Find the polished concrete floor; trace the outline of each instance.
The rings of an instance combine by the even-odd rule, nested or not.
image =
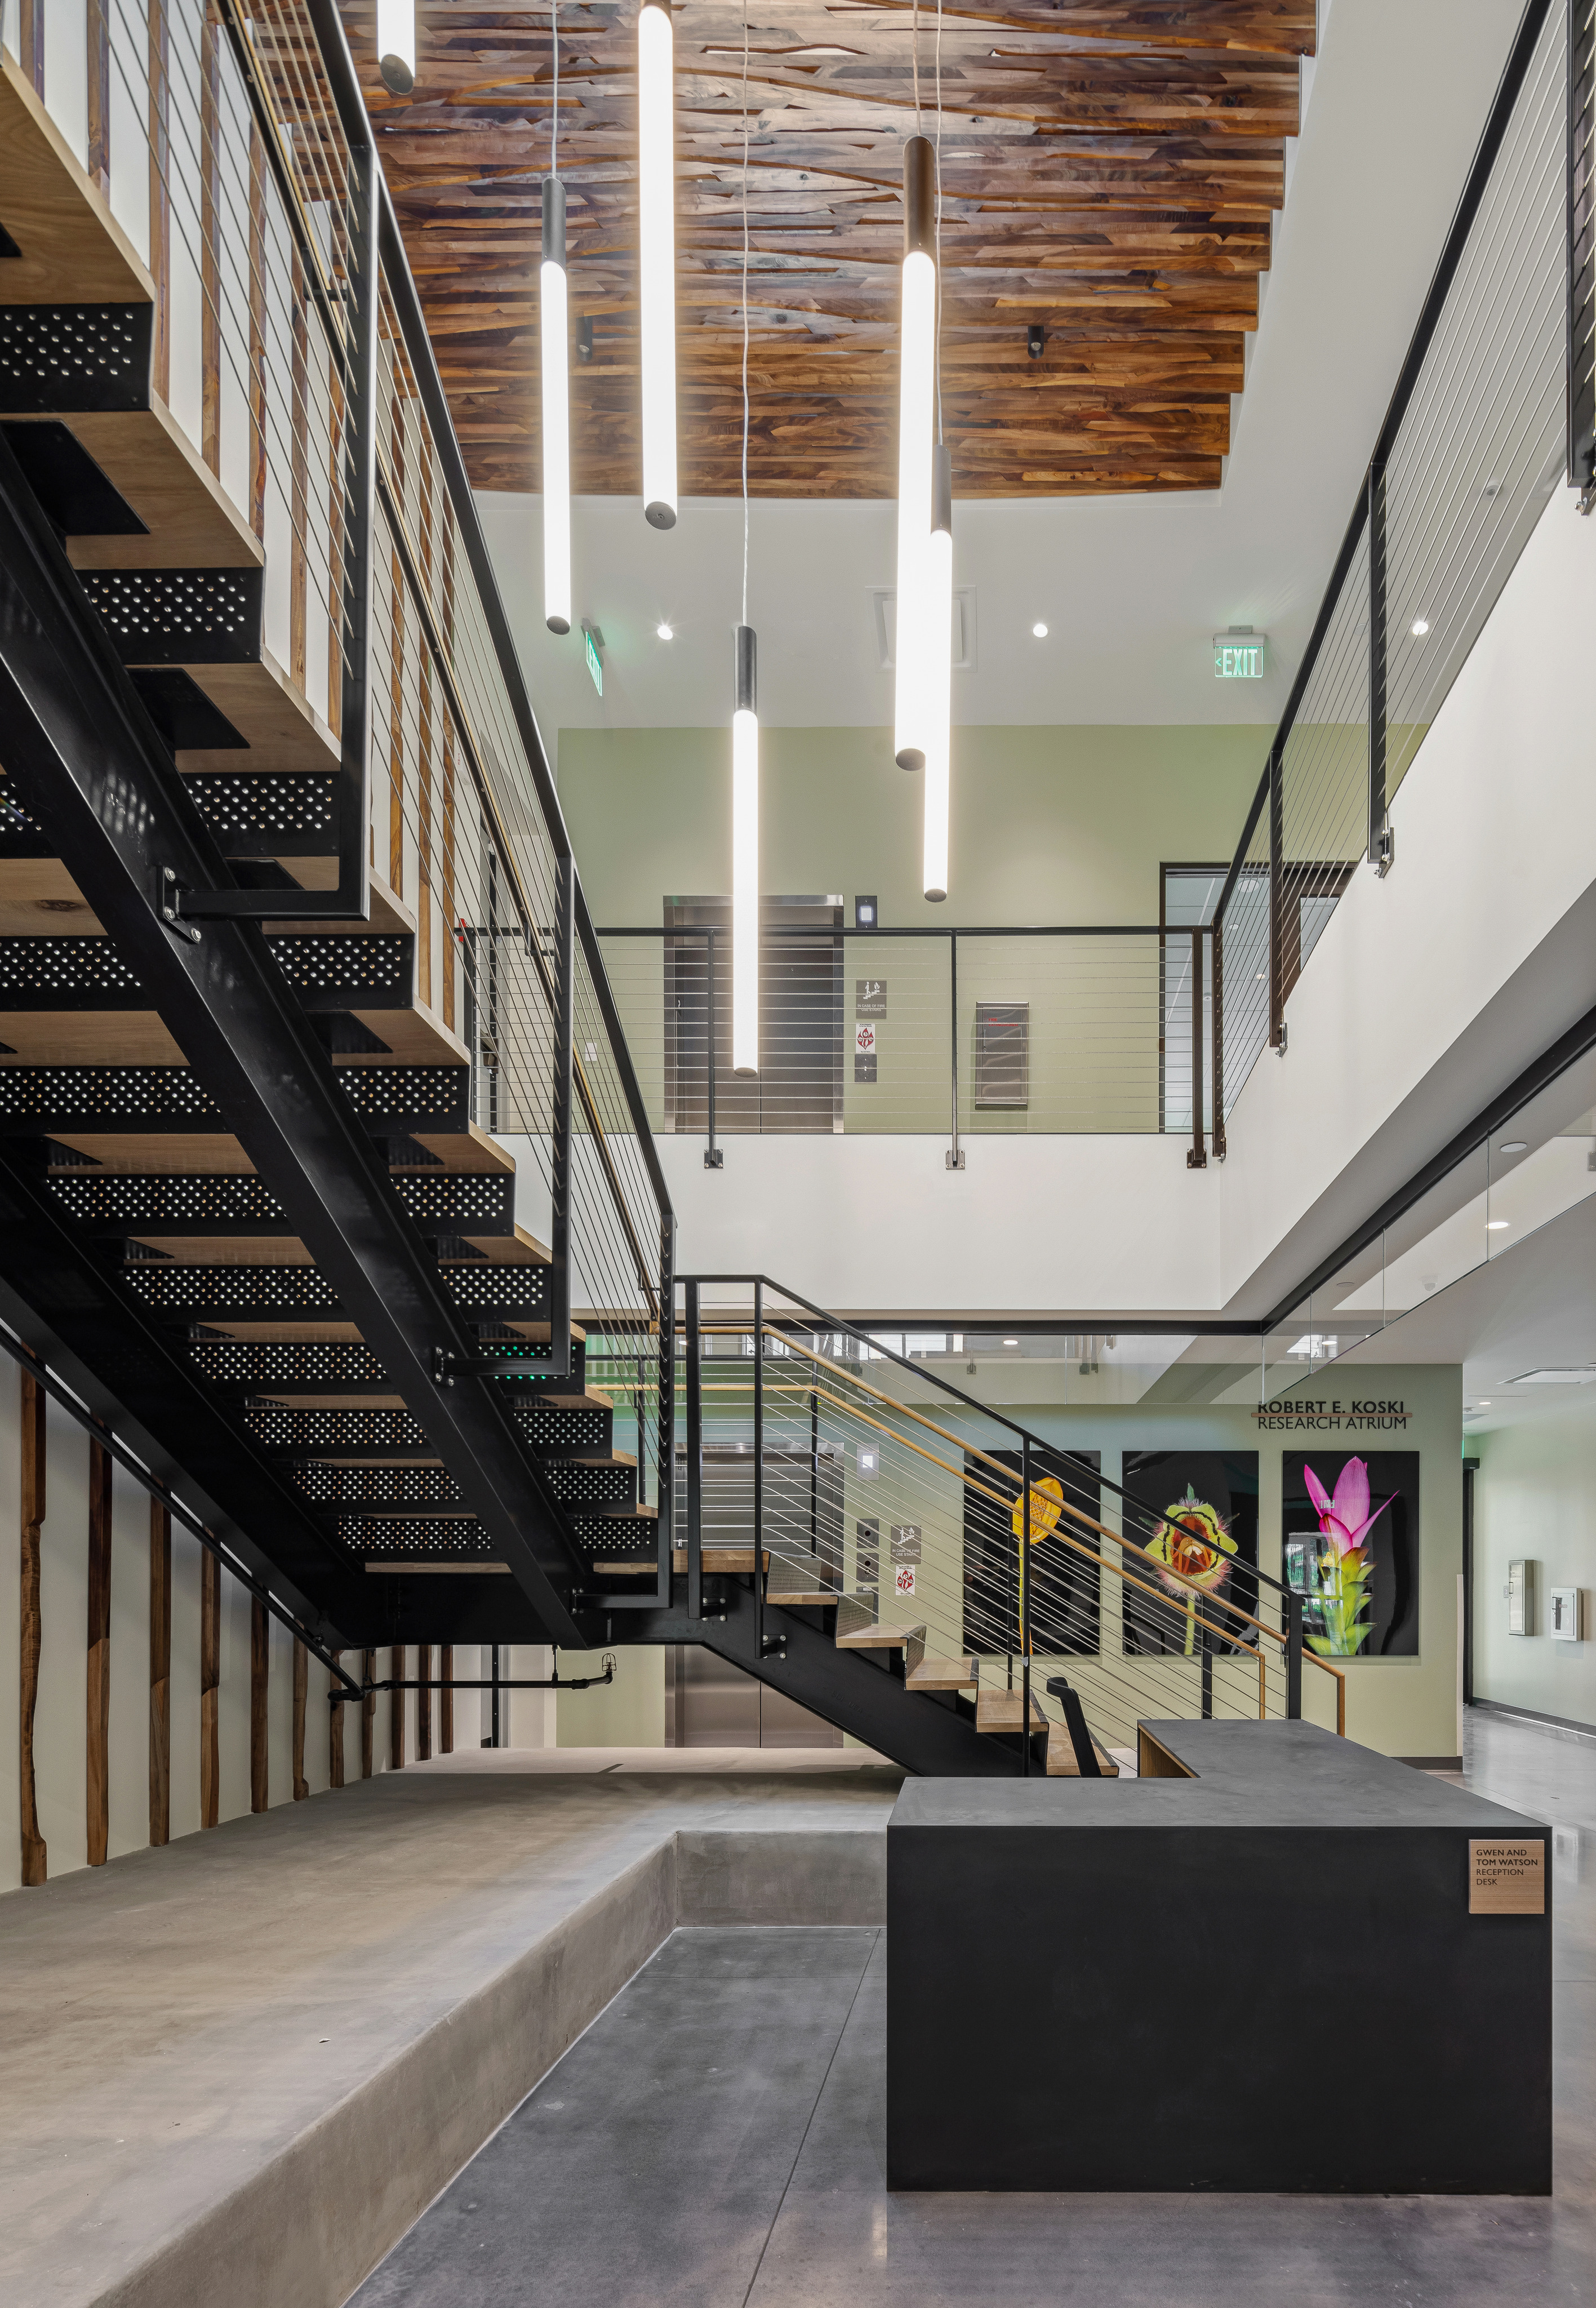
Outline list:
[[[498,2308],[588,2299],[613,2308],[998,2308],[1069,2303],[1094,2308],[1498,2308],[1596,2301],[1596,1745],[1566,1743],[1492,1718],[1472,1718],[1464,1768],[1477,1791],[1551,1821],[1555,1839],[1556,2193],[1549,2199],[889,2195],[883,2185],[885,1935],[871,1928],[677,1931],[359,2289],[358,2308]],[[1300,2098],[1282,2121],[1313,2124],[1313,2063],[1305,2048]]]

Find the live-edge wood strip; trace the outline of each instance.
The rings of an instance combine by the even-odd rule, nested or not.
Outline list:
[[[395,1770],[404,1769],[406,1761],[406,1721],[405,1693],[401,1688],[390,1691],[390,1767]],[[390,1676],[396,1681],[402,1681],[405,1674],[406,1649],[396,1645],[390,1651]]]
[[[153,1847],[167,1844],[170,1832],[171,1523],[169,1511],[153,1498],[150,1503],[149,1841]]]
[[[201,1554],[200,1694],[200,1764],[202,1829],[217,1827],[219,1818],[220,1564],[208,1547]]]
[[[251,1810],[257,1814],[269,1808],[269,1726],[270,1616],[260,1596],[251,1596],[250,1760]]]
[[[329,1783],[331,1789],[342,1789],[345,1784],[345,1721],[347,1704],[329,1704]],[[341,1649],[331,1654],[334,1665],[340,1666],[345,1656]]]
[[[19,1777],[21,1882],[24,1887],[39,1887],[47,1882],[47,1847],[39,1828],[34,1758],[34,1730],[39,1685],[42,1629],[41,1599],[41,1551],[47,1495],[47,1396],[36,1379],[25,1369],[20,1373],[21,1451],[20,1708]]]
[[[296,1802],[308,1799],[309,1788],[305,1772],[305,1738],[308,1689],[308,1671],[309,1655],[302,1642],[296,1639],[292,1647],[291,1752],[292,1796]]]
[[[220,27],[207,9],[200,27],[201,125],[200,129],[201,228],[201,347],[202,387],[201,444],[202,458],[213,474],[220,476],[221,335],[219,240],[221,208],[220,160]]]
[[[439,1692],[439,1753],[445,1755],[452,1754],[454,1747],[454,1692],[446,1687]],[[446,1686],[453,1677],[453,1645],[445,1644],[440,1647],[440,1678]]]
[[[170,106],[168,0],[148,0],[148,129],[149,140],[150,269],[155,286],[151,377],[153,391],[164,403],[170,400],[171,213],[169,183],[171,163],[169,122]]]
[[[110,188],[110,34],[108,9],[112,0],[84,0],[87,79],[86,95],[88,175],[100,194],[108,195]]]
[[[432,1692],[425,1687],[432,1675],[433,1647],[420,1644],[417,1648],[416,1735],[416,1759],[417,1762],[430,1761],[433,1752],[432,1731]]]
[[[361,1775],[364,1779],[370,1779],[374,1773],[374,1730],[376,1695],[370,1686],[375,1682],[377,1656],[375,1649],[366,1649],[363,1655],[364,1661],[363,1678],[365,1689],[360,1708],[361,1735]]]
[[[87,1587],[85,1817],[87,1860],[91,1866],[106,1864],[108,1848],[108,1812],[111,1580],[112,1561],[112,1461],[108,1451],[96,1439],[90,1440]]]

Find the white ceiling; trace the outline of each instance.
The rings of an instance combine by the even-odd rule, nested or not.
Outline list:
[[[955,676],[955,719],[965,725],[1269,722],[1278,717],[1520,13],[1520,0],[1336,0],[1322,10],[1321,56],[1306,72],[1310,99],[1288,169],[1289,189],[1223,489],[1214,494],[962,502],[956,514],[957,584],[975,590],[975,663]],[[486,495],[479,501],[550,751],[562,727],[706,727],[730,711],[732,625],[737,621],[742,517],[734,501],[686,500],[674,532],[649,530],[636,499],[582,498],[575,508],[576,600],[605,636],[605,696],[593,692],[577,634],[557,641],[541,624],[539,500]],[[891,718],[891,676],[880,669],[870,590],[892,583],[895,512],[888,503],[757,502],[751,507],[749,612],[760,637],[760,718],[776,726],[880,725]],[[1234,622],[1269,633],[1273,670],[1257,685],[1214,681],[1209,636]],[[1038,617],[1051,629],[1044,642],[1030,638]],[[654,637],[662,619],[675,628],[670,643]]]

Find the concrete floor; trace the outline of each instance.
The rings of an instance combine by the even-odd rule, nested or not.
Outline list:
[[[481,2308],[591,2298],[619,2308],[1503,2308],[1596,2300],[1596,1746],[1556,1740],[1497,1718],[1472,1717],[1464,1761],[1470,1786],[1555,1825],[1556,2193],[1549,2199],[888,2195],[882,2183],[886,1939],[876,1929],[678,1930],[354,2295],[359,2308]],[[1282,2121],[1314,2122],[1313,2068],[1305,2055],[1300,2097]]]

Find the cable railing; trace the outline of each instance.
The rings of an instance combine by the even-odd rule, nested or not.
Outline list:
[[[1281,1719],[1303,1713],[1303,1664],[1312,1669],[1309,1714],[1345,1731],[1344,1682],[1338,1669],[1303,1643],[1301,1598],[1231,1538],[1221,1518],[1200,1501],[1172,1501],[1154,1510],[1078,1455],[963,1394],[945,1379],[763,1277],[686,1277],[677,1399],[676,1507],[679,1559],[701,1578],[719,1561],[753,1580],[762,1610],[837,1608],[837,1630],[897,1629],[908,1642],[907,1674],[974,1662],[977,1724],[1016,1737],[1028,1721],[1040,1756],[1068,1735],[1068,1691],[1079,1700],[1101,1756],[1122,1765],[1134,1758],[1137,1722],[1164,1717]]]
[[[839,921],[768,924],[761,933],[759,1072],[752,1078],[734,1074],[731,1051],[732,984],[729,927],[717,919],[656,929],[605,927],[598,934],[653,1124],[660,1132],[704,1138],[708,1167],[720,1167],[720,1142],[728,1137],[799,1133],[947,1135],[950,1167],[958,1167],[960,1141],[973,1136],[1163,1132],[1190,1139],[1195,1166],[1201,1167],[1212,1123],[1213,963],[1206,926],[1066,926],[1019,929],[849,930]]]
[[[1569,12],[1529,1],[1214,915],[1222,1020],[1214,1036],[1218,1151],[1234,1104],[1263,1049],[1284,1050],[1289,995],[1361,861],[1385,874],[1394,855],[1389,807],[1560,478],[1590,489],[1596,391],[1592,386],[1592,11],[1588,0],[1568,0]]]

